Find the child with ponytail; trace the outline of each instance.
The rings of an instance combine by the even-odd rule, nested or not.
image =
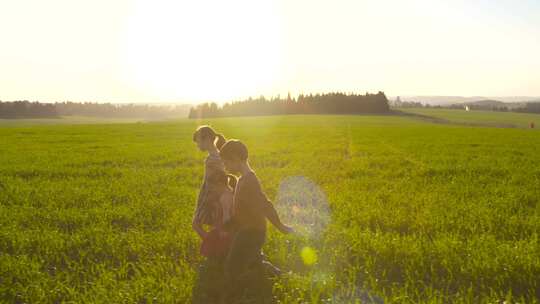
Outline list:
[[[223,271],[223,263],[229,249],[232,238],[231,233],[226,233],[222,225],[232,217],[233,201],[233,195],[237,180],[235,176],[226,174],[223,163],[219,154],[219,150],[225,142],[224,136],[216,132],[209,126],[201,126],[193,133],[193,139],[200,150],[208,153],[205,163],[204,177],[197,201],[197,205],[193,219],[192,226],[202,240],[199,253],[207,258],[201,266],[199,277],[201,283],[197,284],[199,292],[193,294],[195,298],[202,297],[200,301],[193,301],[197,303],[218,303],[224,294],[225,279]]]
[[[215,228],[222,223],[222,214],[220,198],[224,189],[221,185],[217,184],[225,173],[223,163],[219,154],[219,150],[225,142],[224,136],[216,132],[209,126],[205,125],[197,128],[193,135],[193,140],[197,145],[200,150],[208,153],[205,163],[205,169],[204,176],[200,191],[198,196],[196,210],[193,218],[192,227],[199,236],[204,240],[208,233],[204,228],[204,224]]]

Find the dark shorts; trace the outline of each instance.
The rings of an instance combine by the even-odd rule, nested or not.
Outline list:
[[[225,275],[232,281],[234,281],[243,275],[250,265],[262,259],[262,248],[266,239],[266,235],[264,231],[252,230],[244,230],[236,232],[233,238],[230,249],[225,262]]]

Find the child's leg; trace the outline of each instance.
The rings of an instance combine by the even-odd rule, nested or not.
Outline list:
[[[232,300],[241,297],[244,291],[246,283],[242,279],[247,272],[248,266],[258,259],[260,259],[261,251],[265,238],[264,232],[251,230],[249,231],[241,231],[237,232],[232,242],[230,250],[225,262],[225,272],[226,282],[228,286],[226,287],[227,299],[233,303]]]
[[[209,273],[210,277],[208,279],[208,297],[210,301],[209,303],[218,303],[223,294],[224,290],[224,286],[225,280],[223,271],[224,259],[223,257],[208,257],[209,265]]]
[[[263,258],[262,263],[265,273],[273,277],[277,277],[281,275],[282,274],[282,270],[274,265],[269,261],[268,260]]]

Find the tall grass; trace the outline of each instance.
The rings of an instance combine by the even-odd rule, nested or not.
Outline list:
[[[155,123],[72,125],[43,125],[0,128],[0,300],[9,303],[48,303],[71,302],[102,303],[190,303],[202,260],[198,253],[199,240],[191,230],[191,218],[202,175],[203,154],[197,151],[190,138],[196,124],[209,123],[229,137],[243,139],[250,149],[251,161],[269,197],[281,205],[291,203],[278,193],[282,182],[298,175],[313,183],[327,198],[330,221],[320,233],[283,236],[271,228],[264,250],[271,261],[290,273],[274,281],[274,297],[281,303],[347,303],[364,302],[429,303],[460,303],[503,302],[538,303],[540,270],[540,133],[524,129],[482,128],[426,123],[403,117],[377,116],[286,116]],[[301,253],[307,247],[316,254],[316,262],[305,264]]]

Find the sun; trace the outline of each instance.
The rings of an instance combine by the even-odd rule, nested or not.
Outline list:
[[[162,99],[179,99],[224,101],[236,98],[261,94],[266,91],[272,91],[277,79],[282,61],[281,31],[278,11],[271,0],[254,1],[240,0],[205,0],[189,1],[155,0],[137,2],[128,22],[124,56],[130,82],[149,95]]]

